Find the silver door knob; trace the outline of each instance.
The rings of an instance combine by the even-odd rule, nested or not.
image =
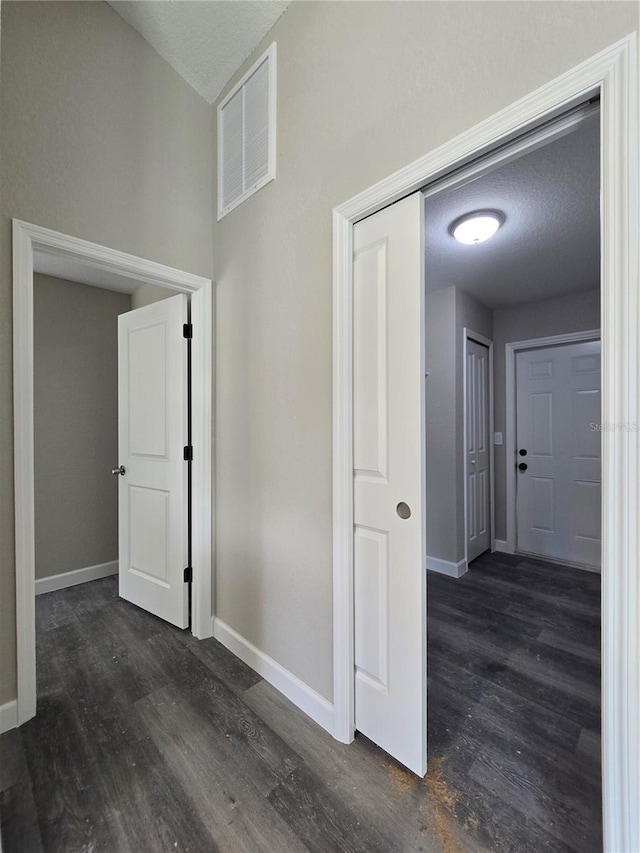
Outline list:
[[[396,510],[398,515],[401,519],[406,519],[410,518],[411,514],[411,510],[408,504],[404,502],[401,502],[397,504]]]
[[[111,471],[112,475],[125,475],[126,471],[124,466],[120,466],[116,468],[112,468]]]

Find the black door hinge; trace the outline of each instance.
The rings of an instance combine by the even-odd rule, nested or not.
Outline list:
[[[193,461],[193,449],[192,444],[188,446],[184,446],[183,457],[184,461]]]
[[[192,332],[193,328],[191,323],[188,323],[183,325],[183,337],[187,339],[192,339]]]
[[[188,583],[192,582],[193,576],[193,572],[192,567],[189,566],[184,569],[184,583]]]

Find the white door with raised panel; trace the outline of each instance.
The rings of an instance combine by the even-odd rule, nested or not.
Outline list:
[[[490,419],[489,348],[467,337],[465,344],[465,434],[466,511],[467,563],[472,561],[491,547],[490,506],[490,464],[489,435]]]
[[[525,552],[597,568],[601,562],[601,401],[600,341],[593,341],[518,352],[516,356],[516,392],[517,548]]]
[[[421,777],[426,771],[426,581],[424,445],[424,404],[423,197],[417,192],[354,226],[354,353],[353,374],[354,396],[354,494],[355,728]]]
[[[187,465],[184,460],[184,447],[188,444],[187,375],[187,350],[182,327],[187,321],[187,295],[179,294],[168,299],[120,315],[118,319],[118,344],[119,466],[119,592],[121,597],[181,628],[188,626],[188,585],[183,577],[188,564]]]

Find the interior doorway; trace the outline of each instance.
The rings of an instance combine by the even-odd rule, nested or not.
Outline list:
[[[494,540],[493,497],[493,342],[477,333],[464,329],[464,434],[465,438],[464,455],[464,485],[466,565],[491,548]]]
[[[192,359],[192,441],[194,462],[192,476],[192,558],[193,573],[192,596],[192,629],[195,637],[204,638],[212,635],[212,554],[211,525],[212,497],[211,433],[212,427],[212,297],[210,280],[40,227],[14,220],[14,392],[16,523],[16,596],[18,675],[17,724],[21,725],[36,714],[35,628],[35,559],[34,476],[33,277],[34,271],[103,288],[131,292],[143,281],[150,286],[158,286],[191,296],[191,323],[194,329]]]
[[[636,77],[629,73],[627,46],[621,44],[509,109],[465,135],[339,208],[336,212],[336,250],[335,335],[337,364],[335,375],[336,453],[335,533],[336,617],[336,731],[347,742],[354,734],[354,650],[349,640],[353,623],[353,598],[345,592],[353,576],[353,460],[346,444],[353,435],[350,412],[354,394],[351,370],[353,348],[351,248],[354,223],[454,167],[476,160],[499,141],[512,140],[518,129],[527,129],[541,121],[542,116],[554,117],[588,97],[602,94],[606,108],[603,113],[603,172],[601,180],[604,223],[602,235],[603,265],[603,331],[604,421],[629,420],[630,407],[637,418],[638,393],[632,368],[636,358],[638,317],[633,313],[633,334],[629,334],[628,315],[623,324],[619,309],[636,286],[635,272],[620,278],[622,271],[636,271],[635,263],[612,266],[612,257],[633,257],[632,223],[637,210],[625,191],[634,173],[629,151],[635,151],[636,125],[631,132],[625,123],[616,124],[611,113],[617,111],[610,94],[617,84],[612,71],[624,54],[625,70],[619,72],[626,80],[620,103],[633,104],[628,87],[635,88]],[[615,645],[621,618],[630,630],[632,623],[627,620],[628,591],[637,557],[636,490],[628,488],[629,466],[620,465],[628,443],[606,434],[603,438],[603,463],[608,479],[604,505],[603,580],[608,593],[603,600],[603,642],[605,649]],[[629,642],[633,649],[632,659],[637,662],[639,649],[632,630],[621,656],[605,653],[603,677],[605,744],[605,846],[622,850],[619,839],[635,833],[637,828],[627,817],[633,810],[635,786],[624,783],[614,789],[607,781],[624,768],[624,779],[638,778],[634,750],[619,724],[620,714],[635,720],[638,696],[621,708],[614,686],[629,682]],[[624,387],[620,397],[607,389],[607,382]],[[615,217],[613,197],[624,213]],[[625,556],[624,568],[618,559],[622,542]],[[618,795],[623,789],[626,806],[621,809]],[[413,648],[419,646],[420,638],[416,635]],[[616,249],[610,242],[615,231]],[[617,229],[611,230],[612,216]],[[387,576],[393,577],[393,566]],[[624,521],[633,518],[630,526]]]

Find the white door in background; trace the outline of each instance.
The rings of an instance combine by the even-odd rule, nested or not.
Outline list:
[[[417,192],[354,226],[354,410],[354,500],[355,728],[421,777],[426,770],[426,580],[424,446],[424,307],[423,196]]]
[[[518,352],[516,356],[516,407],[517,525],[517,549],[530,553],[598,568],[601,561],[601,435],[598,428],[601,420],[601,402],[600,341],[594,341]]]
[[[188,626],[188,585],[184,579],[184,571],[188,564],[187,465],[184,459],[184,448],[188,443],[188,387],[186,342],[183,336],[183,324],[187,323],[187,295],[179,294],[170,298],[120,315],[118,319],[118,349],[119,465],[125,469],[119,479],[119,592],[121,597],[181,628]]]
[[[490,467],[489,428],[490,424],[489,409],[490,402],[489,383],[489,348],[467,337],[465,344],[465,435],[466,457],[465,461],[466,481],[466,506],[467,562],[470,562],[491,547],[490,511]]]

